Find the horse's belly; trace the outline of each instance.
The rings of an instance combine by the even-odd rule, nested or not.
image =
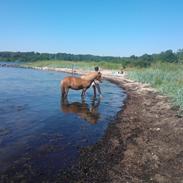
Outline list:
[[[83,86],[73,86],[75,85],[71,86],[70,88],[75,90],[79,90],[83,89]]]

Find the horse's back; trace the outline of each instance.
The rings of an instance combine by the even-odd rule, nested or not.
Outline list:
[[[64,87],[71,88],[77,90],[83,89],[83,87],[87,81],[78,77],[67,76],[69,77],[65,77],[61,82],[61,86],[62,88]]]
[[[89,80],[97,75],[97,72],[91,72],[87,73],[81,76],[80,78],[84,79]]]
[[[78,77],[68,76],[69,77],[66,77],[62,80],[64,81],[68,81],[69,82],[74,81],[78,81],[82,79]]]
[[[70,84],[71,83],[76,80],[77,80],[76,77],[68,76],[69,77],[65,77],[61,82],[62,85]]]

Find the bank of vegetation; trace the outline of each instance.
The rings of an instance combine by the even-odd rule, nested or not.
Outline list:
[[[159,62],[159,63],[154,64],[147,68],[136,68],[129,71],[128,72],[128,76],[129,78],[140,82],[149,84],[153,87],[155,88],[163,94],[170,97],[170,98],[175,105],[180,107],[181,110],[183,110],[183,64],[169,63],[163,63]]]
[[[0,52],[0,61],[16,61],[24,66],[37,67],[52,67],[73,68],[75,69],[80,68],[87,69],[92,69],[97,65],[104,69],[111,69],[119,71],[122,69],[127,71],[128,77],[132,79],[143,83],[147,83],[161,92],[161,93],[170,97],[175,105],[179,106],[182,111],[183,109],[183,49],[179,49],[176,53],[171,50],[169,50],[156,54],[145,54],[141,56],[137,56],[133,55],[129,57],[117,57],[105,56],[83,55],[78,55],[62,53],[51,54],[49,53],[25,52]]]

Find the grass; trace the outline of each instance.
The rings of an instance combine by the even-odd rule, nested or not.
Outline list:
[[[178,105],[182,111],[183,109],[183,64],[157,63],[148,68],[138,69],[137,68],[130,71],[128,71],[128,76],[129,78],[140,82],[149,84],[153,87],[155,88],[163,94],[171,98],[173,102],[177,107]]]
[[[93,70],[95,66],[98,66],[104,69],[109,69],[116,70],[120,68],[121,68],[121,64],[115,63],[104,61],[97,62],[95,61],[90,62],[84,61],[69,61],[51,60],[44,60],[46,61],[41,60],[41,61],[30,62],[22,64],[23,66],[38,67],[43,67],[48,66],[46,67],[61,68],[72,68],[74,66],[75,69],[79,68],[89,70]]]

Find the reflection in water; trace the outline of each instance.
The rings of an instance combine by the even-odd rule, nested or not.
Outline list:
[[[90,105],[87,104],[84,98],[81,99],[81,102],[75,102],[69,103],[68,99],[67,98],[63,99],[62,97],[60,105],[60,110],[65,113],[73,113],[77,115],[82,119],[83,119],[92,124],[96,124],[97,122],[100,118],[100,114],[98,110],[98,108],[100,104],[100,98],[92,98]]]

